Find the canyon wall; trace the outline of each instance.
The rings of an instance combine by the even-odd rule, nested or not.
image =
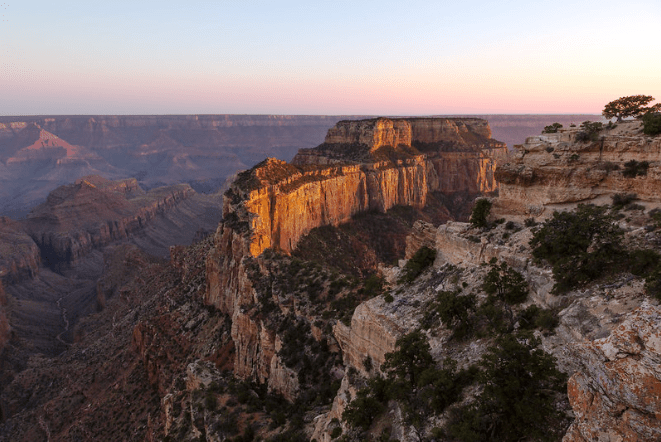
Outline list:
[[[0,283],[9,284],[32,278],[38,273],[40,260],[40,252],[38,247],[30,237],[22,228],[20,223],[5,217],[0,217]]]
[[[559,133],[529,137],[507,164],[499,165],[494,178],[499,182],[499,198],[494,209],[497,214],[511,214],[531,217],[548,216],[555,209],[585,201],[610,202],[610,196],[619,193],[635,193],[640,200],[658,204],[661,200],[658,190],[661,183],[661,139],[642,135],[640,121],[625,121],[613,129],[602,129],[594,141],[577,142],[576,137],[583,129],[577,128],[561,129]],[[644,174],[631,177],[625,176],[626,162],[633,161],[648,163]]]
[[[282,337],[267,325],[259,311],[258,294],[249,275],[252,267],[266,265],[261,255],[267,248],[290,254],[295,249],[300,239],[315,227],[339,224],[350,220],[353,215],[370,210],[384,212],[397,204],[421,208],[425,206],[429,192],[477,192],[494,190],[496,186],[492,172],[496,162],[506,154],[506,146],[491,139],[487,121],[471,119],[453,120],[428,118],[396,119],[378,119],[341,122],[328,131],[325,143],[314,149],[301,149],[291,164],[271,158],[240,174],[225,194],[222,222],[214,235],[214,246],[206,261],[207,284],[204,303],[214,306],[232,318],[231,334],[235,350],[233,369],[239,377],[257,379],[291,399],[295,397],[298,386],[294,373],[283,364],[278,353]],[[391,335],[372,351],[375,364],[381,364],[384,354],[392,349],[395,340]],[[346,354],[362,354],[362,350],[349,351],[351,338],[343,335],[339,324],[335,333]],[[284,312],[292,306],[281,306]],[[371,334],[366,328],[362,334]]]
[[[496,163],[507,157],[506,148],[503,144],[491,139],[488,123],[482,120],[429,118],[395,119],[380,118],[370,120],[342,121],[329,131],[325,143],[314,149],[302,149],[289,164],[272,159],[261,163],[238,179],[228,192],[224,212],[225,218],[240,211],[235,205],[242,205],[242,210],[250,214],[248,221],[253,237],[250,249],[254,257],[270,246],[289,253],[294,249],[299,239],[314,227],[345,222],[357,213],[368,210],[385,211],[396,205],[424,206],[429,191],[478,193],[493,191],[498,187],[493,174]]]

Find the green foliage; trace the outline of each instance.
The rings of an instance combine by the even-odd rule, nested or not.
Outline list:
[[[646,114],[642,117],[643,127],[643,133],[652,136],[661,134],[661,113],[653,113],[651,112]]]
[[[529,292],[528,285],[523,275],[503,262],[499,266],[492,260],[491,268],[483,282],[482,288],[487,294],[494,295],[499,299],[511,305],[522,303],[526,300]]]
[[[537,223],[534,217],[530,217],[532,218],[526,218],[524,221],[525,228],[526,227],[533,227],[537,225]]]
[[[661,301],[661,268],[657,267],[646,279],[645,284],[645,289],[647,294]]]
[[[359,294],[363,295],[368,298],[372,298],[381,295],[383,291],[384,283],[384,279],[377,274],[373,274],[366,278],[363,287],[359,290]]]
[[[634,250],[628,253],[627,260],[628,268],[632,274],[643,277],[648,276],[656,270],[661,262],[661,255],[654,250],[646,249],[637,249],[639,250]]]
[[[426,246],[424,246],[417,250],[412,258],[408,260],[402,271],[402,275],[397,282],[401,283],[410,283],[416,279],[423,271],[433,264],[436,257],[436,251]]]
[[[330,435],[331,439],[335,439],[339,437],[342,433],[342,428],[340,427],[335,427],[332,431]]]
[[[559,128],[561,128],[564,126],[561,124],[556,122],[551,125],[547,126],[545,126],[543,131],[541,132],[544,133],[557,133]]]
[[[649,166],[649,162],[645,161],[639,162],[635,160],[631,160],[624,164],[625,168],[622,173],[624,177],[630,178],[634,178],[638,176],[643,176],[647,175],[647,173]]]
[[[392,303],[394,300],[394,298],[391,293],[386,293],[384,296],[384,301],[387,303]]]
[[[491,347],[480,363],[482,370],[479,379],[484,388],[474,404],[463,407],[452,416],[448,429],[450,436],[461,441],[514,441],[527,440],[538,441],[557,440],[564,432],[564,418],[554,405],[557,396],[566,391],[566,377],[556,369],[554,357],[539,348],[540,341],[530,335],[505,335],[498,338],[495,347]]]
[[[342,415],[342,419],[353,427],[358,427],[364,430],[368,429],[371,425],[374,419],[385,410],[385,406],[377,399],[371,395],[369,388],[358,390],[357,397],[347,406]]]
[[[653,96],[639,95],[632,95],[634,96],[621,97],[618,99],[607,103],[602,113],[603,116],[608,119],[617,118],[617,122],[621,122],[623,118],[639,116],[656,108],[656,105],[649,108],[645,106],[654,100]]]
[[[391,376],[395,376],[400,379],[407,379],[411,387],[415,386],[420,375],[426,370],[433,366],[433,359],[430,352],[430,347],[426,337],[422,332],[418,330],[405,335],[399,338],[396,342],[396,351],[385,355],[385,361],[381,368]]]
[[[492,204],[488,199],[482,198],[477,200],[472,210],[470,221],[473,227],[479,227],[477,228],[487,227],[488,223],[487,219],[491,210]]]
[[[545,260],[552,265],[555,282],[554,290],[561,293],[593,280],[599,277],[612,268],[622,254],[621,241],[623,234],[622,230],[614,223],[605,206],[579,205],[573,212],[554,212],[552,217],[545,222],[540,229],[535,232],[530,242],[534,258],[541,260]]]
[[[616,194],[612,195],[612,207],[617,210],[621,209],[628,205],[637,199],[637,195],[634,193],[630,193],[626,194],[620,193],[622,194]]]
[[[518,321],[521,329],[528,330],[532,330],[537,328],[542,330],[545,332],[551,332],[558,326],[559,322],[557,311],[550,309],[542,309],[533,304],[521,311],[518,316]]]
[[[364,369],[368,372],[371,372],[373,365],[371,357],[368,355],[363,361],[363,365]]]
[[[583,129],[576,134],[576,141],[583,142],[596,141],[598,133],[603,129],[603,124],[600,122],[594,122],[586,121],[579,126]]]
[[[444,325],[454,330],[455,336],[460,338],[469,334],[471,330],[470,314],[476,310],[476,298],[475,294],[461,295],[459,291],[442,291],[437,294],[435,301],[430,306],[429,310],[426,312],[424,322],[427,326],[431,325],[433,318],[437,315]]]

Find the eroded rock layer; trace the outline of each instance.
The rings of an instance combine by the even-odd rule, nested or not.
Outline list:
[[[508,163],[499,165],[495,176],[500,186],[496,208],[499,213],[532,216],[547,216],[555,209],[567,204],[603,199],[608,202],[610,196],[619,193],[635,193],[639,199],[656,203],[661,202],[661,197],[658,190],[661,185],[661,138],[643,136],[639,121],[627,121],[620,124],[614,129],[600,131],[594,140],[583,142],[575,141],[583,129],[579,128],[569,128],[558,133],[529,137]],[[632,161],[636,163],[646,163],[641,173],[627,174],[627,163]]]
[[[491,139],[488,124],[485,120],[428,118],[396,119],[379,118],[370,120],[342,121],[329,131],[325,143],[314,149],[302,149],[290,164],[272,159],[264,161],[251,170],[243,173],[228,192],[224,208],[224,218],[239,217],[245,222],[252,235],[250,250],[254,257],[270,246],[291,253],[301,237],[316,226],[341,224],[357,213],[369,210],[385,211],[396,205],[424,207],[428,191],[479,193],[493,191],[497,186],[493,173],[496,163],[506,156],[506,146]]]

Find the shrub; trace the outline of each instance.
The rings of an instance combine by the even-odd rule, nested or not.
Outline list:
[[[385,410],[385,406],[378,400],[374,397],[370,395],[370,390],[367,388],[358,391],[357,396],[347,407],[342,414],[342,419],[353,427],[358,427],[364,430],[368,429],[371,425],[374,419]]]
[[[526,218],[524,221],[525,228],[526,227],[533,227],[538,224],[537,223],[534,217],[530,217],[532,218]]]
[[[633,201],[637,199],[637,195],[634,193],[630,193],[628,194],[616,194],[612,195],[612,205],[614,209],[620,209],[628,205]]]
[[[645,161],[639,162],[635,160],[631,160],[624,164],[625,169],[623,171],[623,176],[629,178],[634,178],[638,176],[643,176],[647,175],[647,173],[649,166],[649,162]]]
[[[470,223],[475,227],[481,228],[482,227],[487,227],[488,223],[487,219],[491,210],[492,204],[488,199],[482,198],[477,200],[472,210],[470,219]]]
[[[652,136],[661,134],[661,113],[647,113],[642,117],[643,127],[643,133]]]
[[[478,378],[484,387],[475,403],[460,408],[452,414],[448,429],[449,435],[458,440],[480,441],[485,440],[512,441],[529,440],[533,441],[550,440],[561,437],[565,429],[565,419],[555,406],[555,400],[558,395],[566,393],[566,377],[556,369],[554,357],[539,348],[540,341],[529,335],[506,335],[498,338],[495,347],[491,347],[480,363],[482,371]]]
[[[600,122],[594,122],[586,121],[581,124],[582,130],[576,134],[576,141],[583,142],[596,141],[598,137],[598,132],[603,129],[603,124]]]
[[[544,133],[557,133],[559,128],[561,128],[564,126],[561,124],[556,122],[551,125],[547,126],[545,126],[543,131],[541,132]]]
[[[437,296],[435,301],[432,305],[429,313],[438,315],[440,319],[447,327],[452,328],[458,337],[462,337],[466,335],[470,332],[470,313],[476,311],[476,296],[472,294],[460,296],[458,291],[442,291]],[[428,314],[426,319],[432,316]]]
[[[643,277],[650,274],[658,267],[661,262],[661,255],[654,250],[646,249],[639,249],[633,251],[628,254],[628,267],[632,274]]]
[[[542,309],[533,304],[520,312],[518,317],[520,328],[526,330],[531,330],[537,328],[550,332],[554,330],[559,323],[557,312],[551,309]]]
[[[621,240],[623,233],[619,227],[614,224],[612,216],[608,215],[606,206],[580,205],[572,212],[554,212],[552,217],[545,222],[539,230],[535,232],[530,242],[533,255],[536,259],[548,261],[553,267],[553,274],[556,282],[554,288],[555,292],[564,292],[576,286],[593,280],[600,276],[614,265],[622,255]]]
[[[405,335],[396,340],[396,351],[385,355],[385,361],[381,368],[391,376],[395,376],[400,379],[408,381],[411,387],[415,386],[421,374],[426,370],[433,366],[433,361],[429,344],[424,334],[418,330]]]
[[[528,285],[521,273],[510,267],[504,261],[499,267],[493,259],[492,266],[485,278],[482,285],[483,290],[488,294],[494,295],[500,300],[504,301],[508,304],[518,304],[525,301],[528,295]]]
[[[408,260],[402,271],[403,273],[398,282],[401,283],[410,283],[414,280],[426,269],[433,264],[436,257],[436,251],[426,246],[424,246],[417,250],[412,258]]]
[[[371,372],[373,365],[371,357],[368,355],[363,361],[363,366],[367,372]]]

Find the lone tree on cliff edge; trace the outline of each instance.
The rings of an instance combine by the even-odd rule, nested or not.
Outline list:
[[[646,105],[655,100],[652,96],[640,95],[634,95],[632,96],[622,97],[616,100],[609,102],[605,107],[602,113],[603,116],[609,119],[615,117],[617,118],[617,122],[621,122],[623,118],[630,117],[636,117],[649,112],[657,112],[661,110],[661,103],[655,105],[650,107],[645,107]]]

